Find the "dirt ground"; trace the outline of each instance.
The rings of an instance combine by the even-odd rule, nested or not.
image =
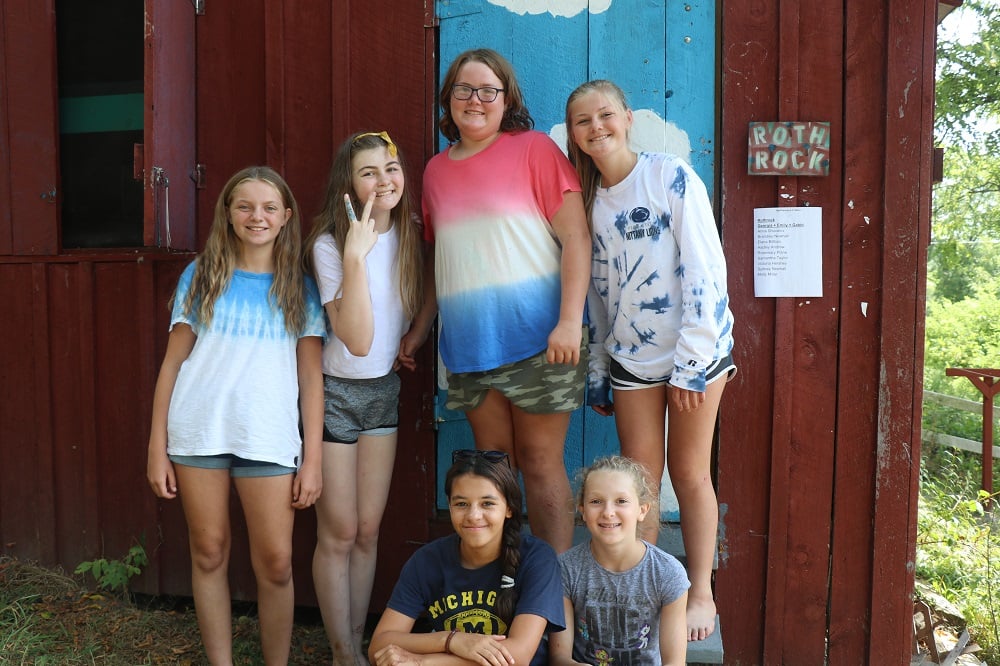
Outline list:
[[[190,600],[138,598],[128,600],[88,589],[81,584],[82,578],[4,557],[0,561],[0,664],[97,664],[111,666],[145,664],[183,666],[200,666],[207,663],[200,643],[195,615]],[[314,609],[300,609],[297,613],[290,664],[300,666],[330,663],[332,658],[318,612]],[[234,663],[247,666],[260,664],[258,629],[253,605],[235,605],[234,610]]]
[[[207,663],[200,643],[195,615],[190,599],[122,598],[88,589],[83,578],[6,557],[0,557],[0,664],[39,664],[124,666],[142,664],[184,666],[201,666]],[[312,607],[297,610],[290,661],[291,666],[330,664],[332,657],[318,612]],[[255,609],[252,604],[236,604],[234,608],[234,662],[239,666],[261,665]],[[918,584],[918,595],[930,601],[933,633],[939,656],[942,660],[954,646],[962,632],[962,621],[945,601],[935,604],[933,595]],[[919,639],[919,653],[910,664],[936,664],[928,644],[930,636],[926,634]],[[953,663],[957,666],[981,666],[974,652],[960,657]]]

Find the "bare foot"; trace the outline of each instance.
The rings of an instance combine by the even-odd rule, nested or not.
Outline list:
[[[711,597],[703,597],[693,596],[689,594],[686,613],[688,636],[689,641],[703,640],[713,633],[715,629],[716,605]]]

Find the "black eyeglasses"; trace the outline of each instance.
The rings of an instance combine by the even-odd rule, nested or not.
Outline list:
[[[460,449],[452,452],[452,464],[461,461],[472,461],[480,458],[492,463],[506,462],[509,467],[509,461],[508,454],[502,451],[494,450]]]
[[[495,101],[500,93],[505,92],[503,88],[489,87],[474,88],[463,84],[456,84],[452,86],[452,94],[455,99],[460,100],[470,100],[474,92],[479,100],[484,103],[489,103]]]

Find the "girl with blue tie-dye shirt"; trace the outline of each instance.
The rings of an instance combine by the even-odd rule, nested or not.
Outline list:
[[[148,447],[147,479],[158,498],[172,499],[180,495],[188,527],[192,562],[192,588],[202,640],[210,663],[232,663],[231,598],[228,581],[228,563],[231,546],[229,514],[230,483],[236,486],[246,521],[259,602],[261,643],[265,663],[287,663],[293,622],[292,535],[295,510],[313,506],[322,489],[321,445],[324,407],[321,354],[326,325],[315,284],[302,273],[299,209],[285,181],[269,167],[249,167],[232,176],[217,200],[212,228],[204,251],[183,272],[173,299],[170,335],[154,393],[151,431]]]
[[[674,154],[636,153],[628,144],[633,117],[620,87],[601,79],[582,84],[567,99],[568,156],[580,175],[585,205],[593,230],[592,282],[588,302],[591,331],[588,401],[599,414],[615,414],[622,454],[643,463],[657,488],[666,462],[678,501],[691,586],[687,606],[688,639],[701,640],[714,631],[716,611],[711,583],[719,511],[710,468],[715,421],[726,380],[736,372],[731,358],[733,317],[728,306],[726,266],[707,189],[688,164]],[[660,517],[657,504],[643,523],[643,537],[655,543]]]

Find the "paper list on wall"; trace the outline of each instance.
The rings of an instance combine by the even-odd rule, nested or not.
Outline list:
[[[754,275],[755,297],[822,297],[822,209],[817,207],[754,208]]]

